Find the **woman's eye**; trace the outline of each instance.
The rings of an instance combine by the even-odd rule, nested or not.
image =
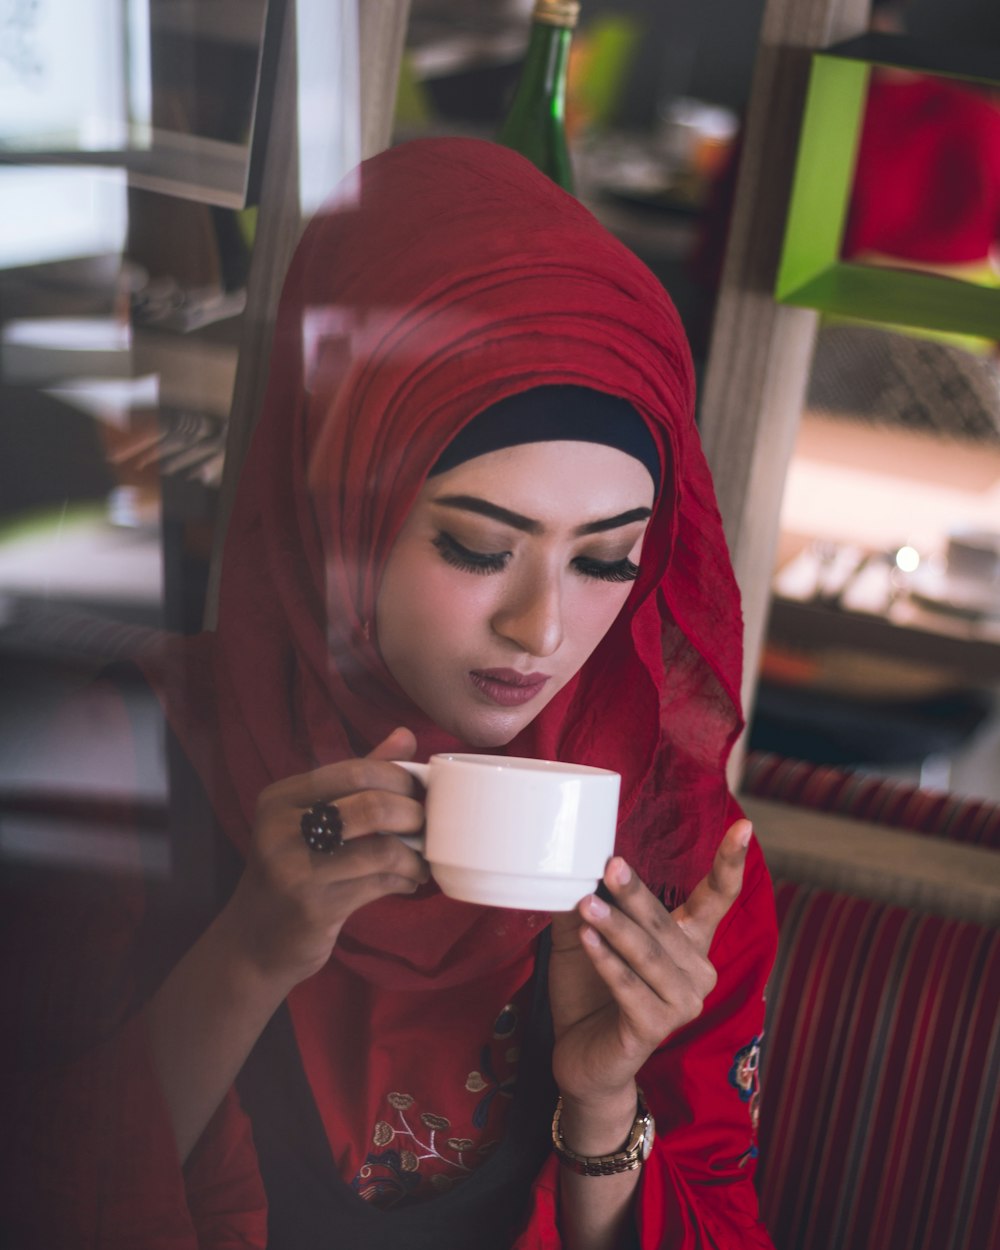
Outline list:
[[[589,557],[581,556],[574,559],[573,564],[577,571],[588,577],[609,582],[626,582],[635,580],[639,571],[638,566],[626,557],[616,561],[606,562],[593,559]]]
[[[441,531],[432,542],[446,563],[464,571],[480,574],[488,574],[502,571],[511,556],[510,551],[495,553],[483,553],[469,550],[447,533]]]

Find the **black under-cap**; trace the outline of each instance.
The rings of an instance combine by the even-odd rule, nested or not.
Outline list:
[[[446,471],[477,456],[519,444],[549,441],[578,441],[598,443],[615,448],[639,460],[649,472],[658,493],[661,471],[657,446],[645,421],[627,400],[591,388],[568,384],[539,386],[504,398],[479,413],[451,441],[431,469],[429,476]]]

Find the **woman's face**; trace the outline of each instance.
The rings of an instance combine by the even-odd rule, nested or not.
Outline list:
[[[642,463],[623,452],[595,443],[555,441],[520,445],[481,455],[427,480],[390,552],[375,611],[378,643],[387,668],[408,696],[441,728],[474,747],[497,747],[513,739],[579,670],[611,626],[630,593],[654,496],[653,481]]]

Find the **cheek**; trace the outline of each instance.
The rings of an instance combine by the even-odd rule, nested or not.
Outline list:
[[[594,650],[608,632],[624,606],[633,586],[632,582],[599,587],[599,593],[580,594],[572,606],[572,618],[574,622],[574,632],[579,650],[586,656]]]
[[[387,567],[376,609],[376,621],[380,640],[392,646],[393,652],[407,651],[414,645],[437,647],[456,636],[468,638],[471,624],[489,617],[492,600],[488,577],[475,577],[452,568],[434,554],[428,556],[421,552],[419,558],[394,561]]]

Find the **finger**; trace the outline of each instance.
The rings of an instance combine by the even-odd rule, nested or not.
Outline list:
[[[648,946],[652,955],[658,946],[669,952],[683,967],[693,962],[689,940],[671,917],[670,913],[621,857],[617,856],[608,861],[604,876],[604,883],[615,905],[599,927],[602,933],[614,944],[629,941],[628,957],[638,956],[640,942]],[[579,910],[587,921],[593,923],[593,903],[588,903],[588,911]],[[624,917],[633,924],[624,924]]]
[[[679,974],[663,989],[657,990],[592,926],[584,925],[581,930],[581,944],[597,973],[613,997],[619,1010],[624,1034],[631,1037],[642,1059],[667,1037],[701,1013],[705,996],[689,977]]]
[[[367,758],[390,760],[396,762],[410,761],[416,753],[417,745],[416,736],[407,727],[401,727],[392,731],[383,742],[374,748]],[[419,793],[423,798],[424,792],[423,783],[417,782],[413,775],[403,768],[399,771],[406,771],[410,781],[410,793]]]
[[[367,755],[367,759],[394,760],[398,759],[409,760],[416,754],[417,745],[416,737],[407,727],[399,727],[393,731]]]
[[[349,895],[349,907],[347,914],[351,914],[367,904],[390,894],[411,895],[423,884],[420,880],[390,873],[376,873],[360,878],[334,882],[329,885],[329,896],[333,904],[331,911],[337,911],[335,900],[341,895]]]
[[[647,909],[640,895],[640,907],[632,901],[633,912],[646,912],[641,920],[629,915],[620,907],[613,907],[592,894],[580,904],[580,915],[633,974],[642,980],[659,999],[665,1002],[687,1001],[692,990],[704,997],[714,986],[716,978],[715,970],[701,951],[680,929],[665,908],[642,886],[654,906]],[[636,889],[634,876],[624,889]]]
[[[338,801],[348,795],[367,790],[379,789],[402,795],[413,796],[419,791],[419,783],[405,771],[386,760],[367,758],[354,758],[322,766],[310,772],[286,778],[262,791],[258,801],[258,811],[284,810],[290,807],[305,809],[319,802]]]
[[[258,825],[258,832],[264,843],[274,848],[283,847],[289,850],[296,845],[312,857],[313,870],[337,861],[332,876],[339,878],[348,870],[355,871],[353,860],[349,861],[347,853],[358,843],[391,844],[402,852],[408,874],[416,873],[421,881],[428,879],[429,870],[423,857],[419,852],[397,838],[420,833],[424,824],[424,807],[416,800],[382,791],[364,791],[329,804],[340,818],[340,844],[332,851],[316,851],[306,847],[301,821],[307,818],[305,814],[297,820],[298,812],[289,813],[287,808],[268,814]]]
[[[335,801],[343,823],[342,834],[345,840],[356,839],[373,833],[407,835],[420,833],[424,825],[425,809],[419,801],[383,790],[366,790]]]
[[[684,904],[673,913],[674,917],[681,929],[700,945],[706,952],[721,921],[740,894],[749,844],[752,836],[752,825],[748,820],[742,819],[735,822],[727,831],[719,847],[709,872],[695,888]]]
[[[398,877],[421,884],[429,879],[429,867],[423,858],[399,839],[378,834],[372,834],[347,841],[332,853],[311,852],[312,872],[322,874],[321,879],[331,883],[359,882],[370,877]]]
[[[561,952],[575,949],[579,944],[582,920],[580,914],[576,910],[569,912],[553,913],[550,929],[552,950]]]

